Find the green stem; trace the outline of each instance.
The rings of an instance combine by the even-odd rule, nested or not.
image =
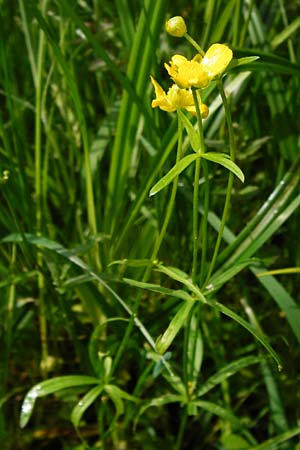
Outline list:
[[[41,143],[42,129],[42,78],[45,50],[45,37],[43,31],[40,30],[39,39],[39,43],[37,61],[36,86],[35,113],[35,190],[36,212],[36,231],[37,235],[41,235],[42,221],[42,181],[41,177],[42,173],[41,167],[42,155],[42,147]],[[44,279],[42,274],[39,270],[38,275],[39,305],[39,320],[41,339],[42,364],[41,369],[43,377],[47,375],[46,364],[48,355],[47,332],[47,328],[44,297]],[[43,262],[42,253],[38,251],[37,258],[37,263],[38,267],[41,267]],[[44,0],[42,7],[43,11],[45,11],[48,0]]]
[[[188,414],[187,413],[187,407],[185,407],[183,412],[183,416],[180,422],[180,426],[178,434],[177,439],[174,450],[180,450],[182,447],[182,443],[185,429],[187,421]]]
[[[201,56],[204,56],[205,54],[204,50],[200,47],[198,43],[187,33],[184,36],[191,45],[198,51]]]
[[[172,213],[174,206],[178,185],[178,177],[176,177],[173,182],[171,194],[163,224],[159,235],[156,241],[151,257],[151,262],[153,262],[156,258],[159,250],[163,241]],[[182,137],[183,125],[178,114],[178,140],[176,160],[176,165],[182,157]],[[148,279],[148,274],[147,277]]]
[[[193,254],[192,275],[192,279],[195,284],[196,282],[197,273],[198,267],[198,249],[199,245],[198,240],[198,206],[199,184],[201,164],[201,158],[197,158],[195,165],[194,183],[193,200]]]
[[[165,235],[172,213],[174,206],[178,185],[178,177],[176,177],[173,182],[170,200],[168,206],[162,227],[160,232],[156,240],[153,251],[151,255],[150,261],[146,268],[142,281],[145,282],[149,279],[151,272],[153,264],[156,258]],[[115,369],[122,355],[134,325],[134,319],[138,311],[142,296],[142,293],[139,293],[136,298],[135,302],[132,309],[132,315],[124,336],[114,360],[111,374]],[[183,126],[180,119],[178,114],[178,139],[177,150],[176,163],[181,159],[182,155],[182,134]]]
[[[198,224],[198,206],[199,186],[201,163],[201,158],[198,158],[195,163],[194,185],[193,198],[193,253],[192,274],[192,278],[195,284],[196,280],[198,268],[198,249],[199,245],[198,240],[199,235]],[[194,102],[196,109],[198,128],[200,140],[200,144],[199,153],[204,153],[205,149],[203,132],[202,119],[200,109],[201,100],[200,95],[197,95],[197,93],[194,89],[192,90]]]
[[[223,211],[219,230],[212,259],[210,265],[204,285],[207,285],[214,268],[218,254],[224,230],[230,207],[233,184],[234,176],[232,172],[229,172],[228,184],[227,185],[226,196]],[[227,123],[229,138],[230,156],[232,161],[235,161],[236,147],[231,113],[228,101],[227,100],[222,81],[220,78],[217,82],[218,88],[221,96],[225,111],[225,115]]]
[[[202,218],[201,227],[201,242],[202,246],[201,259],[200,278],[199,283],[202,284],[204,277],[205,269],[206,265],[207,243],[208,240],[207,235],[208,213],[209,213],[209,195],[210,191],[209,186],[209,179],[208,166],[207,161],[203,160],[202,163],[203,167],[204,179],[204,210]],[[200,236],[200,230],[199,233]]]

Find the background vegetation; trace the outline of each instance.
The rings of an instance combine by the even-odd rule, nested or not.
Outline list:
[[[0,35],[0,168],[1,286],[0,441],[3,449],[224,449],[299,449],[300,416],[299,363],[300,323],[299,272],[260,276],[266,270],[300,267],[299,212],[300,1],[275,0],[196,0],[192,2],[159,0],[79,0],[1,1]],[[211,303],[189,315],[185,308],[191,289],[183,272],[190,274],[192,257],[192,198],[193,172],[189,169],[180,175],[175,207],[156,260],[162,264],[150,263],[170,199],[168,188],[149,198],[150,187],[174,165],[177,133],[176,116],[151,109],[153,91],[149,77],[150,73],[167,89],[169,81],[163,65],[176,52],[192,57],[195,50],[184,40],[168,36],[163,28],[167,18],[179,14],[185,17],[189,32],[205,50],[214,42],[228,43],[236,57],[259,55],[260,60],[233,70],[224,81],[234,123],[237,162],[245,174],[245,183],[235,180],[229,216],[219,255],[206,291]],[[209,264],[219,229],[228,178],[227,170],[210,164],[208,229],[199,249],[207,248],[203,268]],[[218,92],[213,83],[205,96],[211,112],[203,127],[208,149],[228,152],[228,132]],[[178,333],[162,357],[156,352],[154,343],[177,314]],[[203,213],[204,185],[200,182],[199,211]],[[279,354],[283,371],[266,350]],[[224,306],[236,315],[229,318]]]

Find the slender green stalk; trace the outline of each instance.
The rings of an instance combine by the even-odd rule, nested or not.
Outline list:
[[[203,281],[205,272],[206,265],[207,245],[208,240],[207,231],[208,220],[209,206],[209,201],[210,191],[209,180],[208,165],[206,160],[202,161],[204,177],[204,209],[201,223],[199,232],[199,236],[201,236],[201,248],[202,246],[201,257],[200,277],[199,284],[201,285]]]
[[[213,255],[205,281],[205,285],[207,284],[213,271],[218,254],[224,230],[230,207],[234,176],[231,171],[229,172],[228,185],[227,183],[226,196],[220,226],[217,238]],[[220,78],[217,83],[218,87],[223,103],[225,111],[225,115],[227,124],[229,137],[230,155],[232,161],[235,161],[236,147],[231,113],[224,89],[223,84]]]
[[[296,63],[296,58],[294,49],[293,42],[291,38],[290,38],[287,40],[289,55],[291,62]],[[285,7],[283,0],[279,0],[280,9],[283,21],[285,27],[288,27],[288,20],[286,12]]]
[[[16,297],[16,288],[15,283],[11,283],[9,290],[8,297],[7,314],[5,336],[6,340],[5,353],[3,375],[3,386],[5,386],[8,379],[10,354],[13,335],[13,321],[15,305]],[[16,261],[17,248],[14,243],[12,247],[11,263],[12,271],[14,268]]]
[[[173,182],[171,194],[166,213],[162,227],[158,237],[155,244],[151,257],[152,263],[156,259],[157,255],[162,243],[171,217],[174,206],[178,185],[178,177],[176,177]],[[178,114],[178,143],[177,148],[176,162],[177,164],[182,157],[182,139],[183,125]],[[147,276],[146,278],[148,278],[148,274]]]
[[[160,232],[156,240],[151,256],[150,261],[145,271],[142,281],[145,282],[149,279],[151,272],[153,264],[156,258],[165,235],[172,213],[174,206],[177,191],[178,183],[178,177],[176,177],[173,182],[171,194],[163,224]],[[139,293],[136,298],[136,300],[132,309],[132,313],[131,319],[126,330],[124,337],[116,355],[113,362],[112,373],[116,367],[122,355],[125,348],[131,332],[134,325],[134,318],[139,308],[142,296],[142,293]],[[183,126],[180,119],[178,114],[178,139],[177,148],[176,163],[181,159],[182,155],[182,134]]]
[[[236,3],[234,18],[233,33],[232,45],[235,46],[237,45],[238,39],[238,34],[240,30],[240,23],[241,5],[241,0],[237,0]]]
[[[187,411],[187,406],[186,406],[183,411],[182,414],[183,415],[180,422],[179,433],[178,431],[177,440],[174,449],[175,450],[180,450],[182,447],[182,443],[184,435],[184,433],[187,421],[188,414]]]
[[[246,38],[246,33],[247,33],[251,17],[252,12],[254,5],[254,0],[250,0],[250,2],[248,6],[247,15],[245,19],[244,24],[242,30],[240,34],[239,47],[242,47]]]
[[[41,235],[42,221],[42,147],[41,143],[42,129],[42,104],[43,68],[45,52],[45,37],[43,31],[40,29],[39,36],[39,43],[37,59],[36,86],[35,113],[35,190],[36,212],[36,232],[38,236]],[[43,376],[47,375],[46,363],[48,355],[47,330],[46,311],[44,297],[44,278],[41,272],[39,270],[38,275],[39,305],[39,320],[41,339],[41,348],[42,358],[41,371]],[[43,263],[42,253],[38,251],[37,258],[37,263],[38,267],[42,267]],[[45,0],[42,5],[42,10],[45,11],[47,4],[47,0]]]
[[[22,24],[27,48],[28,56],[31,68],[32,75],[34,83],[36,86],[37,71],[32,43],[30,34],[29,29],[26,11],[23,0],[19,0],[19,4],[20,12],[22,19]]]
[[[204,51],[196,41],[187,33],[184,36],[191,45],[198,51],[201,56],[204,56],[205,52]]]
[[[199,186],[201,163],[201,158],[198,158],[195,163],[194,185],[193,198],[193,253],[192,274],[193,283],[197,281],[196,280],[198,269],[198,250],[199,244],[198,239],[199,235],[198,222],[198,206]],[[192,90],[193,94],[194,103],[196,108],[198,128],[200,139],[200,144],[199,153],[203,153],[205,150],[203,131],[202,120],[200,109],[201,100],[200,97],[195,90]]]

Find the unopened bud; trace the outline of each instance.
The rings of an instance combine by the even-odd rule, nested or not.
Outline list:
[[[169,19],[166,23],[166,31],[171,35],[177,37],[183,37],[187,32],[187,28],[184,19],[180,16],[176,16]]]

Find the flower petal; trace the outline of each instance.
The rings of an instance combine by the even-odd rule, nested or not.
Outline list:
[[[166,94],[163,89],[155,79],[150,75],[150,78],[155,90],[155,93],[157,98],[161,97],[166,96]]]
[[[211,79],[221,74],[226,68],[230,62],[233,56],[232,50],[227,46],[223,44],[213,44],[208,50],[205,54],[201,62],[201,65],[204,71],[207,72],[209,78]]]

